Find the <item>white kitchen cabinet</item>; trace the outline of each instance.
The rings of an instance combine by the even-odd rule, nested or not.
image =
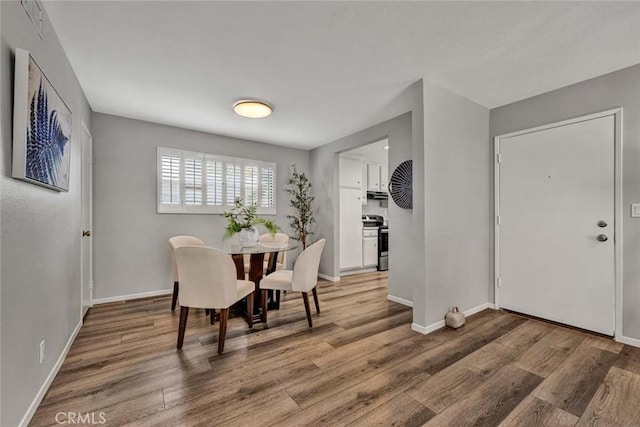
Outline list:
[[[356,188],[360,189],[362,186],[362,169],[360,160],[339,157],[339,186],[342,187]]]
[[[388,167],[384,166],[380,166],[380,191],[384,192],[388,192],[388,186],[389,178]]]
[[[361,268],[363,259],[362,246],[362,194],[361,189],[344,188],[340,188],[339,212],[340,258],[340,269],[343,270]],[[360,167],[358,167],[358,175],[360,175]]]
[[[362,205],[366,205],[367,203],[367,173],[368,169],[367,168],[367,164],[364,162],[361,163],[362,177]]]
[[[367,189],[370,191],[380,191],[380,165],[375,164],[371,163],[367,163]]]
[[[364,268],[377,266],[378,258],[378,254],[377,229],[374,237],[369,237],[365,234],[362,239],[363,254],[363,258],[362,260]]]

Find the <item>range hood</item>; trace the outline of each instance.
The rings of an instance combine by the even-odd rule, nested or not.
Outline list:
[[[388,193],[379,191],[367,191],[367,199],[380,200],[388,200]]]

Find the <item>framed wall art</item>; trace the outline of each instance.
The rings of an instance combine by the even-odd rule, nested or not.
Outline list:
[[[36,62],[26,50],[16,48],[15,57],[14,118],[13,141],[12,177],[59,191],[68,191],[70,170],[72,115],[70,110]]]

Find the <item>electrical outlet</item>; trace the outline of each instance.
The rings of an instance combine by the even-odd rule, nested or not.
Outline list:
[[[41,364],[44,362],[45,356],[45,340],[42,340],[39,346],[39,364]]]

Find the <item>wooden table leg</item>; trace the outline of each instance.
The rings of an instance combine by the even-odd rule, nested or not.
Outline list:
[[[277,266],[277,259],[279,254],[278,252],[274,252],[269,254],[269,262],[268,262],[266,275],[268,275],[272,273],[276,270]]]
[[[236,267],[237,275],[237,280],[245,280],[244,255],[240,254],[233,254],[232,258]]]
[[[263,265],[264,261],[264,253],[256,253],[250,255],[250,261],[249,280],[253,281],[255,285],[254,300],[254,314],[259,314],[259,307],[262,307],[261,303],[262,293],[260,290],[259,285],[264,273],[264,269]]]
[[[255,320],[255,316],[257,314],[256,306],[260,308],[260,298],[255,296],[259,293],[259,278],[257,284],[255,279],[258,274],[262,275],[262,272],[257,272],[253,266],[254,264],[254,255],[260,255],[254,253],[251,257],[249,276],[249,279],[255,283],[255,291],[253,292],[253,296],[247,296],[246,316],[246,320],[249,326],[252,327]],[[246,276],[245,277],[244,254],[233,254],[232,258],[236,267],[237,277],[238,280],[245,280]],[[253,298],[252,304],[247,300]],[[262,270],[262,260],[259,264]],[[265,257],[263,253],[261,257]]]
[[[255,283],[255,288],[253,306],[253,322],[260,322],[261,318],[260,313],[262,305],[262,293],[259,287],[260,282],[264,274],[264,253],[255,253],[250,255],[250,262],[249,275],[248,279]],[[237,280],[245,280],[244,255],[240,254],[235,254],[231,256],[236,266],[237,276]],[[278,252],[270,253],[266,274],[270,274],[276,270]],[[272,290],[268,292],[271,301],[267,301],[267,305],[268,309],[279,309],[279,298],[276,298]],[[251,315],[247,312],[247,316]]]
[[[280,306],[280,291],[269,291],[268,293],[270,300],[268,303],[268,309],[274,309],[279,310]],[[269,263],[268,261],[266,276],[276,271],[277,265],[277,259],[280,252],[273,252],[269,254]]]

